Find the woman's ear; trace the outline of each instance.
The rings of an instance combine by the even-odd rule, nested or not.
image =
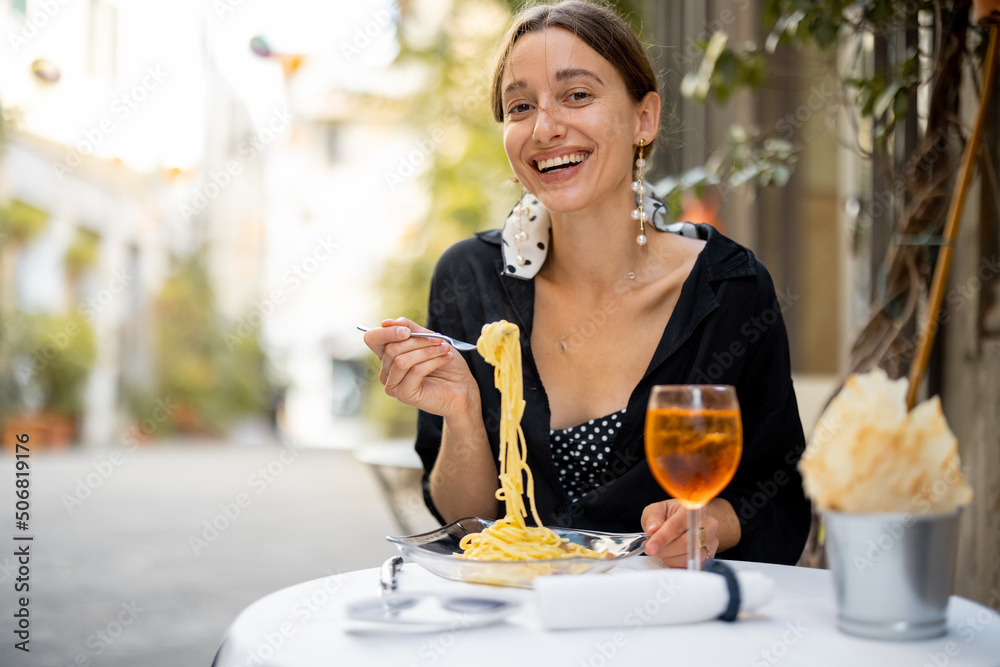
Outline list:
[[[637,131],[651,138],[646,141],[649,143],[657,136],[659,127],[661,104],[660,96],[654,91],[649,91],[637,105],[636,109],[638,117],[638,124]]]

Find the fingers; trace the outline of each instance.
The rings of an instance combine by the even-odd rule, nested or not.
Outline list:
[[[687,526],[687,511],[676,501],[671,500],[664,503],[656,503],[645,508],[641,520],[642,526],[650,536],[644,549],[647,555],[659,558],[670,567],[685,567],[687,562],[688,539],[693,539],[697,545],[700,540],[697,531],[693,536],[689,534]],[[701,526],[705,533],[705,546],[702,550],[701,556],[703,560],[714,558],[719,548],[718,530],[719,526],[718,520],[706,512],[702,512]]]
[[[412,333],[430,331],[405,318],[383,320],[380,327],[366,332],[364,341],[380,358],[379,380],[388,396],[432,414],[446,417],[468,411],[474,405],[479,410],[479,397],[478,388],[463,357],[449,344],[438,338],[428,337],[414,337]]]
[[[645,548],[647,555],[665,558],[665,554],[672,555],[686,552],[686,547],[683,542],[683,537],[686,531],[686,512],[677,501],[669,500],[649,507],[654,508],[658,505],[662,505],[662,510],[652,510],[652,518],[649,525],[652,526],[660,523],[651,531],[644,522],[644,528],[650,536]],[[680,542],[682,549],[678,549],[678,542]],[[642,517],[646,517],[645,510]]]
[[[383,320],[381,327],[371,329],[364,334],[364,340],[366,344],[377,356],[382,357],[386,345],[393,342],[397,342],[408,339],[410,335],[411,328],[405,318],[401,318],[397,320]]]
[[[406,327],[413,331],[422,332],[430,332],[430,330],[404,317],[399,317],[399,318],[383,320],[380,324],[381,327],[401,326]]]
[[[378,328],[371,329],[364,334],[364,341],[378,356],[382,357],[382,350],[386,344],[409,339],[411,331],[423,332],[431,331],[406,318],[401,318],[383,320]]]
[[[385,346],[381,356],[380,381],[383,385],[389,387],[391,375],[396,379],[390,384],[398,384],[406,373],[417,365],[430,359],[452,353],[452,349],[450,345],[437,340],[424,338],[410,338],[397,343],[390,343]],[[448,358],[454,358],[452,354]]]
[[[384,362],[380,378],[384,377],[383,383],[387,394],[405,401],[419,394],[419,387],[425,378],[454,359],[455,354],[450,345],[433,341],[430,345],[422,344],[415,348],[396,355],[387,366]]]
[[[718,551],[720,542],[718,537],[719,523],[717,519],[703,510],[702,515],[702,526],[706,533],[707,543],[705,551],[702,552],[706,559],[714,558]]]
[[[406,318],[384,319],[379,328],[374,328],[365,333],[364,338],[365,344],[381,359],[380,381],[384,386],[388,382],[390,371],[399,356],[414,350],[433,349],[443,344],[440,340],[424,338],[414,338],[410,336],[411,331],[429,331]],[[411,367],[433,356],[439,356],[448,350],[441,349],[438,353],[427,352],[414,358],[404,359],[404,366],[397,366],[397,372]]]
[[[668,506],[668,501],[663,501],[646,506],[642,513],[640,521],[643,531],[650,535],[655,532],[663,524],[666,519]]]

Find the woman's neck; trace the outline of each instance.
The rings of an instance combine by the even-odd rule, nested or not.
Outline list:
[[[552,235],[549,253],[540,275],[554,282],[594,293],[601,293],[612,289],[623,280],[628,280],[641,270],[650,257],[651,245],[639,246],[635,239],[639,234],[639,223],[631,219],[631,213],[634,208],[634,195],[629,191],[626,196],[609,198],[597,205],[582,211],[567,213],[550,212]],[[648,238],[651,225],[646,222]]]

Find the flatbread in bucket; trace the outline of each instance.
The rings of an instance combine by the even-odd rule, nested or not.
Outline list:
[[[907,379],[891,380],[879,369],[869,373],[852,375],[821,416],[799,464],[806,493],[821,512],[829,510],[854,513],[905,512],[926,514],[950,512],[971,502],[972,492],[961,472],[956,438],[947,425],[938,396],[926,401],[907,414],[906,407]]]

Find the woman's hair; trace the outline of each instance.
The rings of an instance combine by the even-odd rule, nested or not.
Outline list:
[[[500,42],[493,61],[490,85],[490,104],[495,120],[500,123],[503,119],[502,92],[502,77],[513,47],[523,35],[551,28],[562,28],[574,34],[614,66],[623,78],[627,92],[636,104],[649,92],[658,92],[658,80],[651,62],[638,38],[626,22],[611,9],[587,0],[568,0],[554,4],[538,4],[525,7],[515,15],[508,30]],[[650,140],[648,151],[653,146]]]

